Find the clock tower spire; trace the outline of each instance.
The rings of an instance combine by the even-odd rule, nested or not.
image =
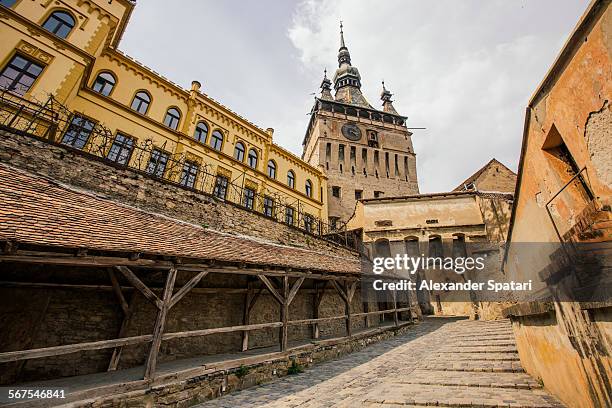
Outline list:
[[[406,126],[406,117],[399,114],[393,106],[391,93],[384,84],[381,94],[382,108],[373,108],[361,92],[361,77],[358,69],[353,64],[344,33],[344,24],[340,22],[340,45],[337,58],[338,66],[333,77],[328,80],[326,70],[320,86],[321,90],[311,111],[309,124],[304,138],[302,158],[310,164],[321,169],[327,175],[327,187],[323,195],[327,208],[330,230],[342,230],[343,226],[353,215],[357,200],[410,195],[419,193],[416,171],[416,161],[411,138],[412,134]],[[332,83],[335,92],[332,97]]]

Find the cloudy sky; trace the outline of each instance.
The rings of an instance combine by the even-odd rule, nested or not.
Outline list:
[[[332,73],[337,67],[337,53],[339,45],[338,22],[344,20],[345,37],[354,65],[359,68],[362,78],[362,90],[371,104],[378,108],[382,78],[393,93],[396,110],[408,118],[408,126],[427,128],[414,131],[413,140],[417,157],[418,175],[421,192],[445,191],[453,188],[493,157],[516,171],[521,139],[524,109],[530,97],[588,4],[588,0],[381,0],[377,1],[341,0],[145,0],[138,3],[120,47],[125,52],[187,89],[195,78],[203,84],[203,91],[261,127],[275,127],[275,142],[299,155],[314,92],[318,92],[324,67]]]

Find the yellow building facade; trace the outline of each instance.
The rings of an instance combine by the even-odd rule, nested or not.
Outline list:
[[[0,0],[0,87],[4,92],[28,100],[46,101],[49,95],[69,112],[66,125],[52,137],[53,141],[88,152],[94,151],[117,164],[133,167],[189,188],[204,190],[216,196],[304,229],[322,232],[327,228],[318,220],[327,220],[327,178],[322,172],[273,142],[273,128],[263,130],[203,93],[199,82],[193,81],[191,89],[186,90],[121,52],[117,47],[136,3],[126,0]]]

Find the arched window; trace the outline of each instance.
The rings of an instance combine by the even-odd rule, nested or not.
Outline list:
[[[203,122],[199,122],[196,127],[194,134],[194,139],[202,143],[206,143],[206,140],[208,132],[208,126]]]
[[[112,91],[114,86],[116,82],[115,77],[111,73],[107,72],[103,72],[98,75],[93,85],[93,90],[105,96],[109,96]]]
[[[218,151],[221,151],[223,144],[223,136],[220,131],[216,130],[212,133],[212,134],[210,142],[210,146],[214,149]]]
[[[389,240],[385,239],[378,239],[377,241],[376,239],[374,246],[375,252],[375,256],[377,257],[381,257],[390,258],[391,256],[390,245]]]
[[[151,98],[147,92],[143,91],[138,91],[135,95],[131,105],[132,109],[141,114],[146,114],[151,101]]]
[[[433,235],[429,237],[429,241],[428,256],[432,258],[442,258],[443,256],[443,247],[442,238],[438,235]]]
[[[409,257],[414,258],[418,257],[420,255],[419,252],[419,244],[418,237],[417,237],[412,236],[404,238],[405,250],[405,252]]]
[[[291,188],[295,188],[295,174],[291,169],[287,174],[287,185]]]
[[[245,152],[245,147],[242,142],[238,142],[235,146],[234,153],[234,158],[237,160],[242,162],[244,160]]]
[[[166,115],[163,123],[170,128],[176,130],[178,127],[181,115],[177,108],[169,108],[166,113]]]
[[[271,159],[268,163],[267,171],[268,177],[273,178],[271,179],[276,179],[276,165],[274,161],[272,160]]]
[[[43,25],[43,28],[61,38],[66,38],[75,25],[75,21],[73,17],[68,13],[63,11],[55,11],[49,16]]]
[[[306,194],[308,197],[312,197],[312,183],[310,180],[306,180],[305,185],[305,190]]]
[[[257,167],[258,159],[258,155],[255,149],[250,149],[248,155],[248,165],[253,168],[255,168]]]
[[[465,238],[465,235],[461,233],[453,234],[453,245],[452,247],[453,257],[456,258],[462,257],[463,258],[467,257],[467,250]]]

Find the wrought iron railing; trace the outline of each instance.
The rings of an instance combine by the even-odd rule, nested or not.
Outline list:
[[[565,240],[559,229],[559,227],[551,210],[551,204],[563,193],[568,191],[569,186],[576,185],[579,190],[583,190],[579,194],[583,193],[586,195],[585,206],[594,198],[594,194],[583,173],[587,173],[587,168],[586,166],[582,168],[574,175],[546,202],[545,206],[546,210],[555,232],[562,246],[564,251],[568,257],[571,257],[574,252],[573,243]]]
[[[183,153],[175,155],[175,146],[167,146],[169,142],[155,146],[151,137],[137,142],[118,143],[116,135],[102,124],[76,114],[60,103],[51,94],[43,102],[34,98],[27,99],[3,89],[0,93],[0,127],[18,131],[55,143],[63,144],[67,149],[76,150],[83,154],[91,155],[115,165],[123,166],[139,171],[148,176],[214,197],[218,199],[260,214],[278,222],[286,224],[310,234],[328,239],[347,247],[363,252],[363,246],[355,236],[347,232],[345,222],[331,225],[313,214],[309,214],[303,201],[270,189],[263,192],[256,191],[245,184],[246,170],[232,180],[224,179],[222,175],[211,173],[211,166],[202,160]]]

